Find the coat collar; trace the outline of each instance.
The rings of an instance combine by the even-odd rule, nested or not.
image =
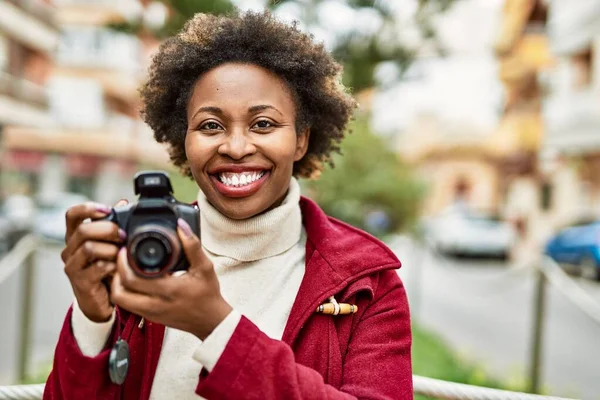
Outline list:
[[[283,334],[282,340],[290,345],[296,339],[301,327],[314,311],[318,305],[329,297],[343,291],[347,297],[353,294],[351,289],[368,291],[372,294],[374,289],[369,275],[388,269],[398,269],[401,264],[393,252],[377,239],[362,231],[329,217],[310,199],[302,197],[300,201],[304,227],[307,233],[306,254],[306,270]]]

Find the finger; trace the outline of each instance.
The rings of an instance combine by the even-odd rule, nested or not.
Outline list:
[[[126,249],[124,248],[117,254],[117,274],[119,275],[121,283],[127,290],[138,293],[170,300],[176,296],[176,286],[174,282],[169,282],[171,277],[167,275],[155,278],[145,278],[138,275],[131,267],[128,262]]]
[[[77,271],[84,269],[92,262],[98,260],[115,261],[119,248],[118,246],[109,243],[96,241],[86,241],[78,248],[75,251],[70,257],[65,267],[65,271],[68,275]]]
[[[81,278],[91,283],[96,284],[100,282],[109,276],[111,276],[115,273],[116,269],[116,264],[117,263],[103,260],[96,261],[87,268],[81,271],[80,274]]]
[[[91,202],[88,202],[73,206],[68,209],[65,215],[66,223],[66,232],[65,241],[68,241],[71,236],[80,224],[85,220],[89,218],[94,219],[105,217],[111,213],[111,209],[104,205]]]
[[[148,319],[152,320],[161,313],[165,303],[158,299],[144,294],[133,292],[126,288],[123,284],[121,276],[118,272],[113,275],[111,283],[110,295],[112,303],[129,311]]]
[[[70,238],[66,246],[61,255],[62,258],[65,262],[86,241],[104,241],[116,243],[121,243],[125,240],[126,236],[125,232],[119,228],[117,224],[107,221],[96,221],[91,223],[79,225]]]
[[[114,208],[116,208],[124,206],[128,204],[129,203],[127,199],[121,199],[115,203]]]
[[[102,260],[98,260],[89,266],[90,267],[82,270],[71,269],[69,272],[65,267],[65,271],[69,277],[69,279],[74,290],[82,292],[89,292],[94,287],[98,285],[105,277],[113,275],[116,269],[115,263]]]
[[[213,271],[213,264],[203,251],[200,239],[196,236],[187,222],[179,217],[178,222],[178,230],[177,228],[178,235],[181,241],[184,252],[190,264],[190,270],[199,269],[203,271]]]

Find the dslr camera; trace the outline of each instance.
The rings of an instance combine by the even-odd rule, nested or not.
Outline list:
[[[199,211],[197,206],[178,202],[173,196],[173,190],[168,174],[162,171],[143,171],[136,174],[134,178],[134,191],[139,197],[138,203],[112,209],[111,213],[103,219],[116,223],[123,230],[128,234],[126,244],[128,261],[132,269],[139,275],[146,278],[153,278],[177,271],[189,269],[189,262],[185,255],[177,233],[177,221],[180,217],[189,224],[195,234],[199,236]]]

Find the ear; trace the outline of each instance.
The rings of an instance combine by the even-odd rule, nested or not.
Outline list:
[[[298,161],[303,158],[307,151],[309,142],[310,134],[310,128],[307,128],[303,131],[296,135],[296,147],[294,157],[294,161]]]

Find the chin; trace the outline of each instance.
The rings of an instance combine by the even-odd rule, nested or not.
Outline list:
[[[229,218],[236,220],[241,220],[248,219],[260,214],[269,209],[268,205],[264,206],[260,204],[255,204],[254,199],[247,198],[247,199],[228,200],[225,202],[218,202],[219,206],[215,207],[222,214]]]

